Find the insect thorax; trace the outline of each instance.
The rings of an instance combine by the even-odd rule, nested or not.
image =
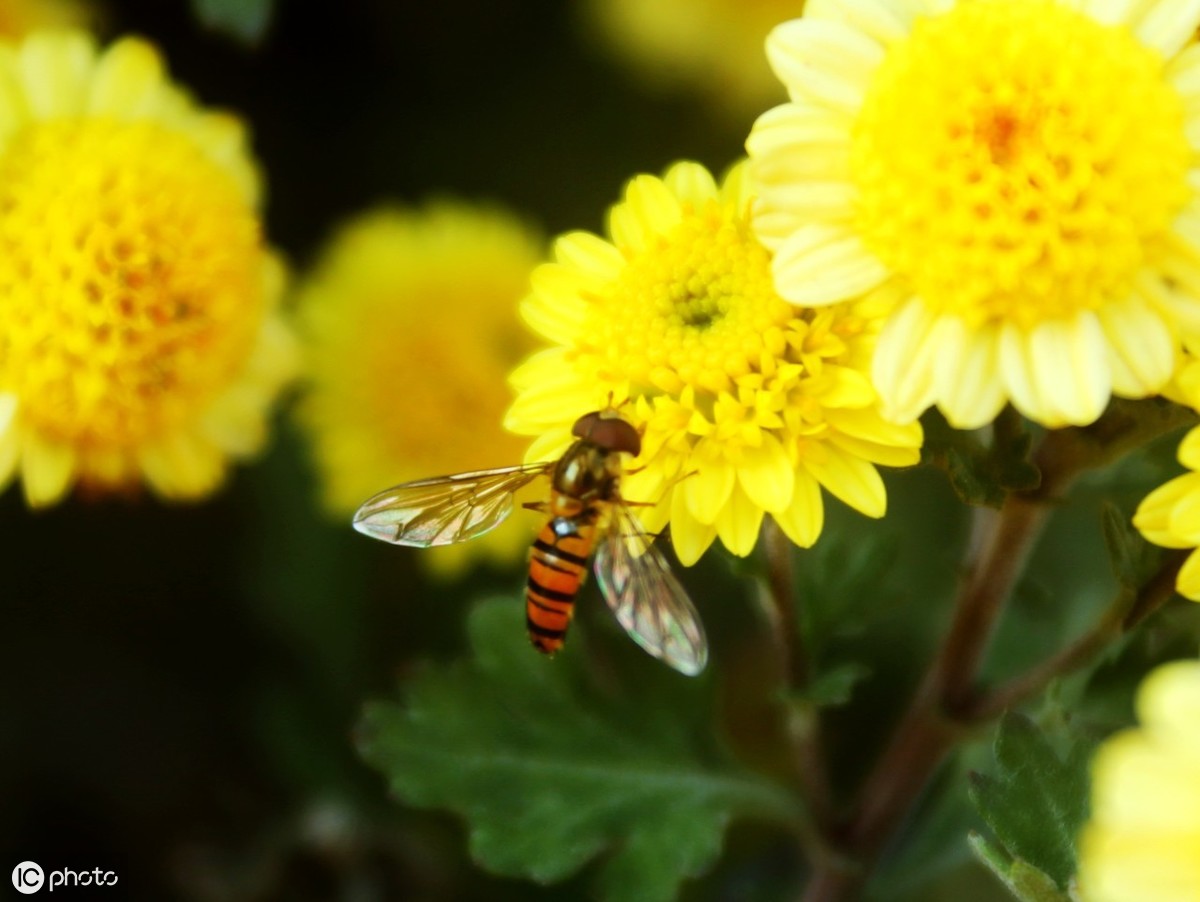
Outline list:
[[[618,453],[600,447],[586,440],[580,440],[571,446],[555,467],[552,482],[554,492],[565,497],[562,501],[575,500],[583,507],[591,503],[609,501],[616,498],[618,482],[621,470]],[[572,515],[569,511],[563,510],[562,515]]]

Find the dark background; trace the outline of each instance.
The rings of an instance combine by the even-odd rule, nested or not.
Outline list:
[[[452,655],[462,645],[463,600],[481,589],[519,590],[521,574],[478,574],[470,588],[452,591],[425,582],[409,555],[368,542],[319,512],[303,444],[286,421],[285,409],[267,455],[236,472],[228,487],[203,504],[171,507],[149,496],[85,503],[74,498],[47,512],[30,513],[14,487],[0,496],[0,871],[29,858],[45,868],[112,869],[120,876],[118,888],[88,891],[112,899],[413,899],[578,897],[586,879],[552,890],[482,876],[467,864],[463,831],[450,817],[404,812],[387,800],[383,780],[356,759],[351,735],[363,698],[391,693],[398,677],[422,658]],[[255,48],[202,28],[182,0],[109,2],[101,33],[145,35],[162,49],[174,77],[208,106],[229,107],[247,119],[267,186],[266,232],[300,272],[338,222],[382,201],[417,202],[440,193],[502,202],[552,234],[570,228],[602,229],[602,214],[631,176],[688,156],[721,170],[738,155],[752,119],[708,109],[699,94],[652,95],[588,38],[575,5],[554,0],[318,3],[280,0],[265,39]],[[788,840],[751,831],[743,842],[758,847]],[[5,875],[0,897],[15,896]]]

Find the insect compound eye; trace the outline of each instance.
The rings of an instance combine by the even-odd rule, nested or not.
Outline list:
[[[573,435],[586,440],[607,451],[626,452],[636,457],[640,452],[641,440],[635,428],[625,420],[619,417],[603,417],[600,412],[593,412],[580,417],[576,422],[572,430]]]

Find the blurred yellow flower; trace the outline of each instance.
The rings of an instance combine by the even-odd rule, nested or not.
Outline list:
[[[888,417],[906,423],[935,403],[953,425],[964,429],[988,423],[1007,401],[1046,427],[1090,423],[1113,395],[1142,397],[1159,392],[1171,375],[1179,333],[1200,326],[1200,167],[1192,145],[1200,124],[1200,48],[1193,41],[1200,9],[1187,0],[1142,2],[1015,0],[1005,3],[861,0],[817,0],[804,17],[777,27],[768,43],[768,54],[792,101],[761,116],[747,141],[762,196],[755,228],[774,253],[774,277],[782,296],[802,305],[835,304],[886,284],[898,286],[902,298],[882,330],[872,372]]]
[[[1134,516],[1133,523],[1149,542],[1168,548],[1200,548],[1200,471],[1200,435],[1200,427],[1195,427],[1182,441],[1178,450],[1178,458],[1191,472],[1173,479],[1153,491],[1143,500]],[[1200,554],[1193,551],[1181,569],[1177,579],[1177,590],[1191,600],[1200,601]]]
[[[0,38],[19,39],[38,29],[84,27],[88,26],[96,17],[93,5],[82,0],[0,0]]]
[[[589,20],[614,51],[622,54],[652,87],[694,86],[707,93],[715,103],[732,111],[756,113],[767,105],[783,101],[784,93],[767,62],[764,47],[766,37],[775,25],[798,14],[804,4],[795,0],[586,0],[585,9]]]
[[[1137,711],[1141,726],[1109,738],[1100,748],[1092,764],[1092,814],[1080,837],[1079,889],[1083,902],[1196,902],[1200,897],[1200,662],[1188,660],[1161,665],[1144,680],[1137,697]]]
[[[165,498],[192,498],[211,492],[222,479],[228,458],[250,455],[262,445],[268,408],[295,364],[291,338],[275,308],[284,283],[282,267],[263,244],[258,216],[258,175],[247,153],[242,125],[229,115],[203,111],[167,78],[157,52],[143,40],[123,39],[102,52],[82,33],[35,34],[15,49],[0,46],[0,384],[0,482],[20,475],[30,505],[51,505],[76,482],[93,491],[112,491],[146,483]]]
[[[875,464],[902,466],[917,462],[922,435],[919,425],[893,426],[881,420],[876,396],[866,376],[877,326],[875,299],[816,310],[797,308],[783,301],[771,287],[769,254],[750,231],[751,196],[744,163],[734,168],[720,186],[700,164],[684,162],[672,166],[662,179],[643,174],[628,182],[624,200],[610,210],[610,241],[581,231],[559,237],[552,261],[533,272],[533,292],[521,308],[527,323],[555,345],[532,356],[512,376],[518,394],[505,423],[516,432],[537,437],[525,459],[552,460],[569,445],[571,424],[583,413],[628,400],[620,412],[644,432],[642,453],[621,485],[626,499],[656,504],[638,511],[647,530],[657,531],[670,521],[672,541],[682,562],[693,564],[717,536],[734,554],[747,555],[754,547],[764,513],[770,513],[793,542],[808,546],[823,528],[822,487],[872,518],[884,514],[887,497]]]
[[[526,444],[501,429],[502,416],[511,396],[505,378],[532,343],[516,315],[517,302],[528,289],[530,271],[542,256],[541,242],[514,217],[497,209],[442,201],[419,210],[381,209],[353,220],[335,235],[299,294],[308,358],[308,385],[298,413],[312,440],[327,509],[336,516],[349,515],[369,496],[391,485],[419,478],[519,463]],[[452,571],[479,554],[506,563],[527,553],[532,522],[516,516],[476,542],[433,549],[420,557],[436,569]]]

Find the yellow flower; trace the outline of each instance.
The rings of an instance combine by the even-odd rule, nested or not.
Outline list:
[[[622,53],[653,86],[693,85],[707,92],[717,103],[733,111],[756,111],[785,97],[772,73],[763,52],[764,41],[774,25],[797,14],[801,4],[790,0],[589,0],[585,8],[598,33],[616,51]]]
[[[1112,395],[1142,397],[1158,392],[1171,375],[1179,333],[1200,327],[1200,167],[1192,144],[1200,130],[1200,47],[1190,42],[1200,16],[1191,0],[1139,2],[1027,0],[893,3],[888,0],[826,0],[809,4],[807,17],[778,26],[768,41],[768,53],[792,100],[760,117],[747,141],[762,196],[755,225],[762,240],[775,251],[774,276],[782,296],[802,305],[828,305],[889,284],[902,298],[883,327],[872,372],[888,417],[906,423],[935,403],[957,428],[986,424],[1007,401],[1046,426],[1090,423]]]
[[[76,0],[0,0],[0,35],[10,39],[21,38],[38,29],[54,28],[86,27],[96,16],[91,4]]]
[[[511,378],[518,393],[505,424],[518,433],[538,436],[526,456],[530,460],[552,459],[566,448],[574,419],[613,400],[632,423],[644,430],[642,453],[621,487],[626,498],[656,506],[638,510],[647,529],[658,532],[669,520],[675,549],[684,564],[694,563],[717,535],[734,554],[747,555],[754,546],[764,513],[770,513],[792,540],[807,547],[817,539],[824,521],[820,486],[867,515],[879,518],[887,506],[884,487],[874,463],[901,466],[917,462],[921,436],[919,425],[893,426],[879,418],[875,393],[865,375],[874,342],[876,301],[801,310],[783,301],[771,286],[769,253],[752,235],[749,219],[751,197],[744,164],[734,168],[719,187],[703,166],[685,162],[672,166],[662,179],[642,174],[628,183],[624,200],[609,211],[610,241],[582,231],[563,235],[554,246],[554,262],[542,265],[533,274],[533,293],[521,306],[526,322],[555,345],[532,356]]]
[[[1200,471],[1200,435],[1200,426],[1191,430],[1181,443],[1178,452],[1179,461],[1191,471],[1170,481],[1154,490],[1143,500],[1134,516],[1133,523],[1149,542],[1168,548],[1197,548],[1200,544]],[[1182,567],[1177,579],[1177,589],[1183,596],[1200,602],[1200,554],[1193,552]]]
[[[516,314],[516,303],[528,289],[529,273],[542,255],[540,242],[515,217],[495,209],[443,201],[420,210],[380,209],[349,222],[334,237],[301,292],[299,301],[309,359],[309,386],[298,412],[312,439],[327,508],[336,516],[349,515],[369,496],[393,484],[425,477],[519,463],[525,446],[499,425],[511,396],[504,378],[531,343]],[[439,570],[453,570],[475,554],[507,562],[526,553],[530,542],[529,523],[517,517],[475,542],[431,550],[421,556]]]
[[[1093,761],[1092,814],[1080,837],[1079,885],[1084,902],[1192,902],[1200,898],[1200,661],[1177,661],[1159,667],[1144,680],[1136,702],[1141,728],[1126,731],[1104,742]]]
[[[283,268],[263,244],[258,216],[258,178],[237,119],[200,109],[165,76],[158,54],[145,42],[125,38],[101,52],[81,33],[35,34],[16,49],[0,47],[0,380],[0,484],[20,474],[30,505],[51,505],[77,481],[93,491],[113,491],[146,483],[164,497],[189,498],[212,492],[223,476],[228,458],[253,454],[264,441],[267,409],[294,366],[292,341],[275,308],[283,283]]]

